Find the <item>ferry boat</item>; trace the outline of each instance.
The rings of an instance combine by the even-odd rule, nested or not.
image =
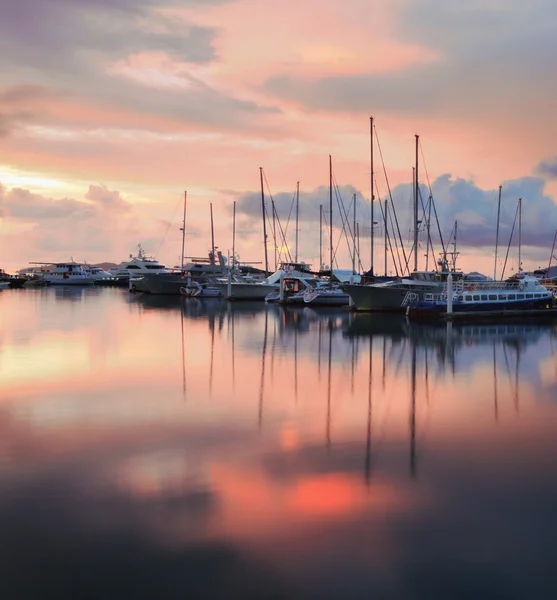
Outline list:
[[[452,309],[453,313],[464,312],[476,312],[530,310],[552,307],[554,297],[552,291],[543,286],[537,278],[529,275],[523,275],[499,281],[458,282],[455,286],[452,293]],[[407,315],[417,317],[434,317],[447,312],[447,287],[440,293],[426,292],[421,299],[417,297],[408,303]]]

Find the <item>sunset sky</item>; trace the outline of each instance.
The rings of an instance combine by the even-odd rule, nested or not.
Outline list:
[[[421,135],[420,182],[426,198],[431,187],[445,238],[458,218],[462,269],[492,272],[498,186],[503,185],[500,256],[505,253],[519,197],[523,197],[523,256],[525,269],[547,264],[557,223],[557,130],[556,107],[557,6],[553,0],[347,0],[169,0],[0,0],[0,266],[9,270],[25,267],[28,261],[84,260],[120,262],[141,245],[168,265],[180,261],[182,194],[188,190],[187,255],[205,256],[210,245],[209,202],[213,203],[216,243],[225,254],[232,248],[232,202],[237,201],[237,251],[244,262],[264,259],[258,198],[260,166],[285,227],[296,185],[300,181],[300,258],[319,266],[319,204],[328,204],[329,154],[333,161],[334,175],[347,210],[354,192],[358,203],[363,268],[369,268],[370,120],[373,116],[404,238],[408,239],[415,134]],[[378,199],[388,197],[383,167],[376,145],[374,166]],[[377,225],[376,272],[383,272],[381,224]],[[340,242],[338,256],[340,267],[350,267],[346,242]],[[290,222],[287,236],[292,247],[294,226]],[[515,250],[508,255],[516,268]],[[334,233],[336,247],[341,227]]]

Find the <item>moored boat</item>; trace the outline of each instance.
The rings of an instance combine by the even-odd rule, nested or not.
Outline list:
[[[446,287],[439,293],[426,292],[421,300],[409,303],[407,312],[408,316],[418,318],[434,318],[444,313],[450,312],[457,313],[526,311],[552,307],[554,297],[552,291],[543,286],[537,278],[529,275],[524,275],[511,278],[504,281],[482,281],[465,284],[461,282],[456,285],[452,292],[448,292]],[[448,299],[450,293],[453,305],[449,308]]]

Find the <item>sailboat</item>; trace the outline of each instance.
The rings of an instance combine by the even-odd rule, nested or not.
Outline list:
[[[441,257],[437,262],[439,269],[435,271],[418,271],[418,208],[420,197],[418,169],[419,165],[419,136],[415,134],[415,169],[413,194],[414,198],[414,269],[409,277],[366,285],[346,284],[341,287],[351,298],[355,309],[359,311],[404,312],[409,304],[422,300],[425,293],[439,291],[447,280],[448,274],[452,275],[455,281],[462,279],[463,274],[455,269],[450,270],[447,258],[447,253],[443,253]],[[373,232],[373,222],[371,228]]]

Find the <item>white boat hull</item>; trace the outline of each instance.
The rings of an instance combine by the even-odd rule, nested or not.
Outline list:
[[[232,282],[230,285],[230,294],[228,288],[228,283],[224,283],[214,284],[213,286],[221,291],[224,297],[229,300],[264,300],[267,295],[277,288],[277,285],[273,284],[249,283]]]
[[[68,277],[66,278],[62,277],[45,275],[43,278],[48,284],[53,285],[57,285],[68,286],[72,285],[85,286],[93,285],[93,281],[90,280],[86,277]]]

